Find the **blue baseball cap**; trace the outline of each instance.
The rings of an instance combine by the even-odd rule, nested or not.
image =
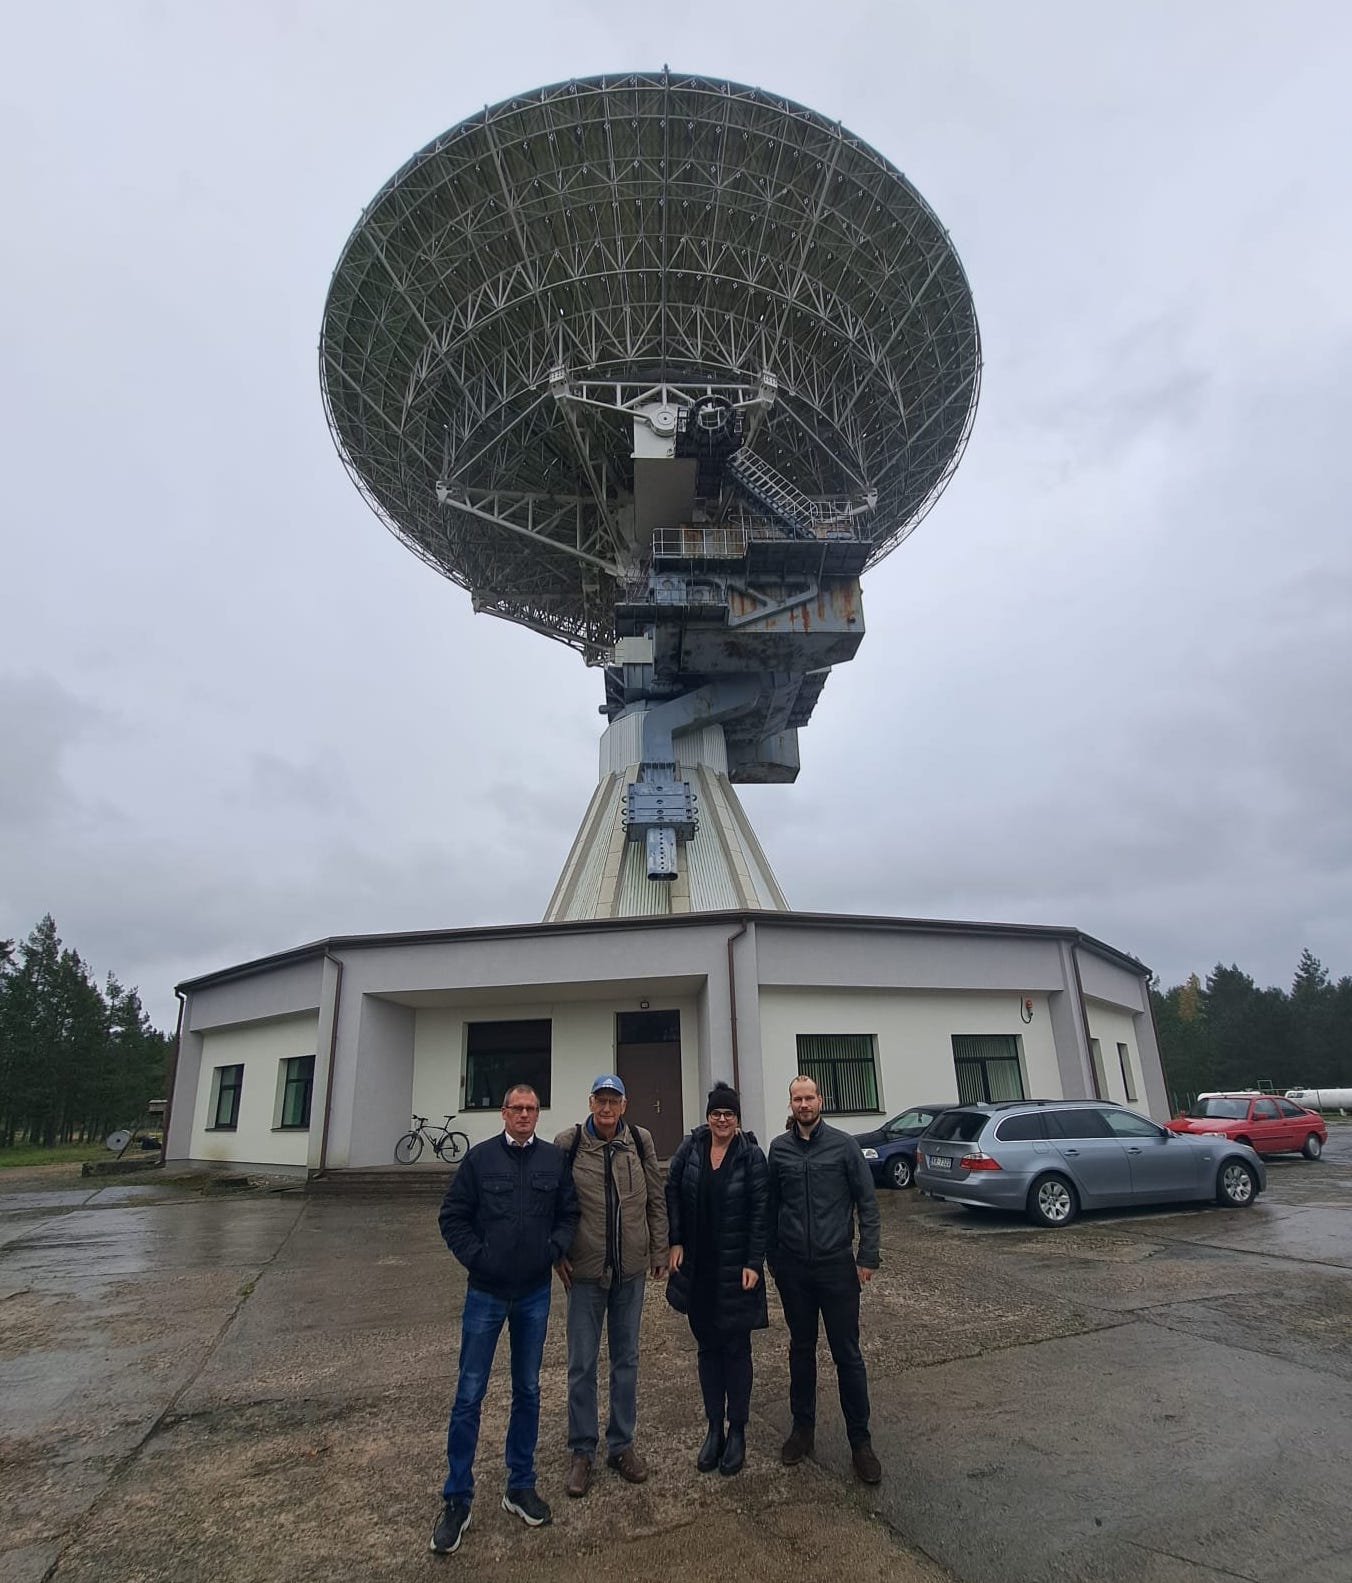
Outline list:
[[[620,1077],[614,1074],[604,1074],[597,1077],[591,1086],[590,1092],[594,1095],[603,1092],[614,1092],[622,1098],[626,1097],[626,1092],[624,1084]]]

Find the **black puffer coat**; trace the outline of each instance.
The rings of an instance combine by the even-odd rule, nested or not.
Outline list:
[[[753,1134],[740,1132],[733,1138],[717,1176],[729,1173],[721,1187],[716,1260],[715,1314],[719,1330],[731,1332],[763,1328],[768,1325],[764,1270],[768,1201],[768,1172],[766,1160]],[[666,1185],[670,1243],[683,1247],[683,1265],[669,1276],[666,1298],[679,1313],[690,1313],[693,1272],[703,1250],[696,1250],[701,1177],[709,1170],[710,1130],[707,1124],[696,1128],[681,1144],[670,1163]],[[754,1268],[762,1277],[751,1291],[744,1291],[740,1282],[743,1268]]]

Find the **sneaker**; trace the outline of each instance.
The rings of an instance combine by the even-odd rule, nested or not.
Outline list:
[[[872,1447],[870,1442],[866,1442],[852,1450],[852,1461],[855,1473],[862,1482],[871,1485],[876,1485],[881,1481],[882,1471],[880,1462]]]
[[[503,1509],[520,1517],[528,1526],[536,1527],[551,1523],[551,1509],[538,1495],[534,1488],[508,1489],[505,1493],[502,1500]]]
[[[576,1498],[586,1496],[590,1483],[593,1463],[592,1458],[583,1453],[575,1452],[572,1456],[566,1483],[566,1492],[568,1496]]]
[[[444,1504],[443,1509],[434,1529],[429,1548],[437,1554],[453,1554],[458,1550],[464,1532],[471,1523],[471,1505],[464,1501],[449,1501]]]
[[[781,1455],[782,1465],[791,1466],[799,1464],[807,1457],[811,1456],[814,1450],[815,1436],[813,1427],[795,1425],[790,1435],[783,1445]]]
[[[647,1466],[637,1452],[631,1446],[618,1453],[607,1456],[607,1466],[620,1474],[625,1481],[634,1484],[640,1484],[646,1481],[649,1476]]]

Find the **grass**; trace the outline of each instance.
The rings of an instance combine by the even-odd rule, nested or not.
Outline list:
[[[9,1148],[0,1148],[0,1168],[77,1162],[112,1155],[97,1141],[63,1144],[48,1147],[37,1145],[22,1144]]]

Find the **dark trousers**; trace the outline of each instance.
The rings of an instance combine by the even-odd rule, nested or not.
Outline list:
[[[725,1418],[730,1425],[744,1427],[748,1420],[753,1375],[750,1331],[723,1332],[709,1317],[692,1311],[688,1321],[697,1344],[698,1375],[708,1423],[721,1425]]]
[[[865,1366],[859,1345],[860,1285],[852,1254],[841,1259],[812,1265],[784,1259],[777,1264],[774,1274],[790,1336],[790,1404],[794,1427],[810,1428],[815,1426],[819,1319],[823,1323],[837,1374],[840,1404],[852,1449],[869,1442],[870,1409]]]

